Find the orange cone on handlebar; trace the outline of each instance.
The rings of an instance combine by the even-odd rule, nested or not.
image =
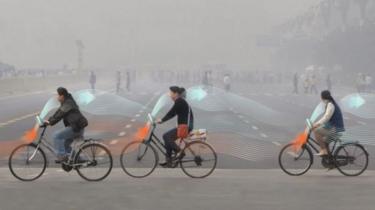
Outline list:
[[[151,124],[146,123],[148,124],[145,124],[141,129],[140,127],[135,135],[135,138],[138,140],[142,140],[146,138],[148,133],[149,133],[150,125]]]
[[[34,141],[36,139],[39,127],[37,123],[33,128],[25,132],[25,133],[22,138],[22,140],[26,142],[26,143],[30,143]]]
[[[292,142],[293,146],[293,148],[296,152],[297,151],[302,148],[303,145],[306,144],[307,140],[307,134],[308,136],[307,132],[301,132],[301,134],[300,132]]]

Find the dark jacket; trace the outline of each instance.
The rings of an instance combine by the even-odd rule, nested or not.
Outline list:
[[[78,106],[74,100],[71,96],[68,96],[64,101],[56,112],[49,119],[50,125],[54,125],[57,123],[63,118],[63,122],[66,127],[71,126],[74,132],[78,132],[80,131],[88,125],[88,121],[87,120],[82,114],[80,111]]]
[[[337,132],[344,132],[345,130],[343,117],[342,112],[340,108],[336,103],[337,102],[333,102],[335,109],[333,114],[330,120],[329,119],[329,124],[335,127]]]
[[[189,108],[190,110],[190,115],[189,128],[192,129],[193,127],[194,120],[193,113],[190,107],[186,101],[186,100],[180,97],[181,98],[176,99],[173,106],[167,114],[162,118],[162,122],[168,121],[170,119],[177,115],[177,120],[178,124],[188,124]]]

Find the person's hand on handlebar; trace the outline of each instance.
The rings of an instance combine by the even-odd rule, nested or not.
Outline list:
[[[313,125],[311,130],[313,130],[317,129],[320,125],[321,124],[315,124]]]
[[[156,122],[157,124],[161,124],[162,122],[162,120],[161,119],[157,119]]]
[[[45,127],[51,124],[50,123],[48,120],[44,120],[43,123],[44,124],[40,127]]]

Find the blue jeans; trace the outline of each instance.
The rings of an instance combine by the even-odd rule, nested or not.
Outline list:
[[[62,129],[55,132],[53,136],[55,148],[57,152],[57,155],[62,156],[70,153],[72,149],[71,146],[71,144],[75,138],[77,138],[84,135],[84,129],[78,132],[74,132],[72,128],[70,127],[66,127]]]

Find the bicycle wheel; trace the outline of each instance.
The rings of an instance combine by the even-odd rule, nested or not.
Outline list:
[[[280,167],[283,171],[289,175],[294,176],[299,176],[305,174],[310,168],[313,162],[313,155],[310,148],[309,147],[305,145],[301,148],[297,150],[294,148],[294,144],[291,143],[283,147],[279,154],[279,163]]]
[[[13,176],[22,181],[32,181],[38,179],[44,172],[46,168],[47,164],[45,153],[39,148],[34,144],[24,144],[15,148],[12,152],[9,158],[8,165],[11,172]]]
[[[217,163],[217,155],[213,148],[208,144],[204,142],[200,141],[193,141],[195,142],[188,143],[184,149],[185,156],[179,161],[181,168],[186,175],[193,178],[204,178],[208,176],[215,170]]]
[[[121,153],[120,160],[121,166],[124,172],[130,176],[136,178],[142,178],[146,177],[152,173],[155,169],[158,163],[158,156],[156,150],[150,144],[138,141],[134,141],[125,146]]]
[[[106,178],[110,173],[112,169],[113,163],[112,156],[109,150],[104,145],[97,143],[91,143],[85,145],[81,148],[80,148],[75,157],[74,162],[74,167],[82,178],[88,181],[100,181]]]
[[[357,176],[361,174],[367,169],[368,165],[368,154],[367,152],[362,145],[353,143],[354,144],[347,144],[339,147],[336,151],[334,156],[337,169],[344,175],[347,176]]]

